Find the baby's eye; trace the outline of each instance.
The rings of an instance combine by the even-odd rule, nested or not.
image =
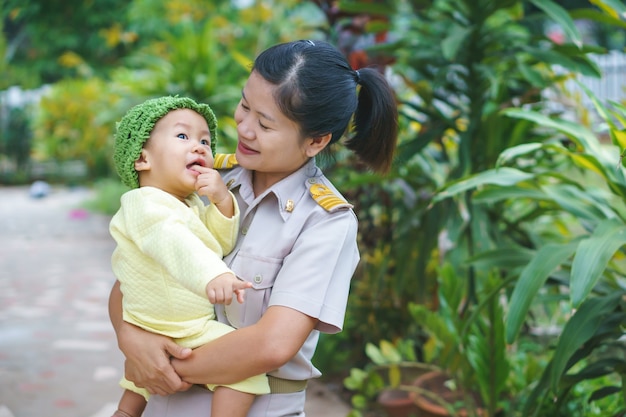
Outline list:
[[[202,145],[210,146],[210,140],[208,139],[202,139],[201,142]]]
[[[188,139],[188,136],[186,134],[182,133],[181,133],[176,136],[180,139]]]

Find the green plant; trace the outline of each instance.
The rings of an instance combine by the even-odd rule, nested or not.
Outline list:
[[[566,65],[572,71],[595,76],[600,74],[586,54],[596,49],[584,46],[572,20],[564,10],[551,1],[531,2],[505,0],[485,2],[454,0],[431,1],[429,6],[412,3],[415,18],[406,23],[409,35],[398,40],[398,62],[395,67],[410,90],[418,94],[403,101],[403,111],[406,117],[419,123],[421,127],[414,137],[405,139],[399,147],[398,162],[407,161],[407,169],[411,166],[416,152],[432,153],[435,164],[443,164],[445,168],[431,171],[442,176],[431,179],[430,189],[421,189],[415,175],[400,177],[410,188],[431,194],[420,203],[405,207],[399,218],[409,218],[412,213],[420,220],[398,225],[398,239],[393,240],[391,253],[395,254],[393,277],[422,276],[419,288],[430,287],[427,278],[434,279],[436,269],[428,264],[432,257],[449,260],[456,267],[458,277],[466,286],[466,295],[470,303],[475,301],[475,292],[485,274],[466,261],[480,252],[497,247],[506,237],[497,228],[499,213],[498,208],[472,204],[472,194],[459,195],[455,200],[429,198],[439,189],[456,180],[493,167],[501,150],[533,139],[529,123],[504,116],[500,109],[527,106],[541,107],[540,91],[558,82],[559,76],[554,73],[550,64]],[[533,31],[533,21],[554,18],[570,37],[571,44],[559,45],[552,43],[540,32]],[[524,10],[532,4],[539,7],[539,12],[528,16]],[[429,301],[417,296],[410,301]],[[410,238],[418,244],[407,244]],[[423,175],[432,175],[424,168]]]
[[[4,106],[0,100],[0,155],[4,155],[10,160],[15,163],[15,170],[18,172],[27,173],[28,163],[29,163],[33,132],[31,126],[32,106],[16,107]]]
[[[18,84],[28,88],[33,88],[78,76],[85,76],[86,72],[103,77],[109,70],[118,66],[121,58],[133,47],[134,37],[124,39],[117,29],[126,19],[126,10],[131,2],[120,0],[97,0],[71,4],[63,1],[53,0],[42,2],[25,2],[18,0],[1,0],[0,5],[0,16],[4,24],[3,36],[6,40],[6,48],[1,58],[6,61],[7,71],[2,71],[1,89]]]
[[[54,85],[42,98],[39,104],[33,127],[34,131],[33,146],[34,158],[41,161],[52,160],[61,163],[67,161],[80,160],[86,165],[89,178],[93,179],[105,177],[111,174],[112,142],[114,124],[107,119],[108,110],[119,100],[118,96],[109,92],[106,81],[96,78],[63,81]]]
[[[470,192],[453,199],[432,200],[438,190],[459,179],[492,167],[500,153],[508,147],[534,140],[537,134],[528,121],[506,117],[499,110],[524,106],[542,107],[540,91],[560,81],[563,77],[553,71],[552,64],[560,64],[577,73],[599,77],[599,71],[586,54],[602,49],[584,45],[571,17],[559,6],[551,1],[535,2],[505,0],[491,1],[436,0],[423,2],[396,1],[397,14],[390,14],[391,41],[368,49],[394,56],[393,68],[400,103],[401,133],[393,178],[383,179],[363,173],[330,172],[334,179],[343,175],[346,180],[340,186],[354,204],[360,218],[363,261],[353,288],[348,312],[363,317],[373,305],[380,307],[376,314],[386,316],[385,327],[365,319],[354,321],[368,327],[368,332],[353,332],[373,337],[365,342],[417,335],[416,323],[407,311],[410,301],[434,306],[438,265],[447,260],[454,266],[460,283],[465,289],[469,305],[476,302],[476,291],[490,271],[480,270],[467,260],[484,251],[499,247],[507,238],[498,227],[500,208],[473,204]],[[536,29],[536,22],[552,18],[566,30],[572,43],[556,44]],[[393,13],[394,8],[381,6],[378,2],[372,13]],[[540,6],[532,15],[525,12],[531,4]],[[359,3],[366,12],[368,2],[348,2]]]
[[[438,306],[434,311],[421,304],[411,303],[409,308],[415,320],[421,323],[429,338],[423,345],[424,361],[438,365],[451,379],[455,390],[459,391],[463,399],[461,407],[467,410],[470,414],[479,407],[484,409],[487,416],[495,416],[497,411],[502,408],[501,402],[507,392],[510,365],[506,353],[503,313],[500,297],[503,284],[499,277],[494,274],[482,282],[482,287],[477,290],[477,299],[475,304],[468,308],[464,305],[468,302],[463,286],[457,285],[458,278],[451,264],[444,264],[439,270],[438,291]],[[479,404],[475,403],[474,394],[478,394]]]
[[[393,300],[394,311],[376,313],[406,318],[402,313],[413,302],[423,303],[437,311],[432,295],[441,265],[450,264],[463,295],[460,314],[463,319],[484,312],[484,288],[499,288],[505,313],[512,288],[537,251],[548,239],[563,244],[571,217],[562,212],[552,215],[559,202],[565,202],[570,209],[575,198],[581,195],[579,190],[570,191],[567,198],[560,192],[548,207],[543,199],[535,205],[527,205],[525,190],[509,190],[506,186],[540,178],[528,172],[534,168],[538,172],[554,170],[554,154],[537,159],[520,158],[521,172],[502,167],[496,171],[491,170],[505,149],[517,146],[520,154],[528,142],[542,143],[553,138],[545,125],[536,130],[536,119],[510,116],[524,108],[540,114],[546,107],[541,95],[542,90],[557,88],[567,76],[553,70],[557,65],[572,73],[600,77],[600,71],[587,55],[592,52],[601,53],[604,49],[584,44],[573,20],[574,16],[624,26],[617,17],[623,12],[623,4],[611,1],[593,2],[600,10],[583,9],[568,12],[553,1],[484,1],[437,0],[401,2],[401,15],[394,22],[401,30],[396,42],[377,47],[395,55],[394,73],[401,78],[400,87],[401,111],[404,118],[401,142],[398,151],[396,176],[393,181],[367,180],[364,175],[348,177],[363,193],[355,192],[358,210],[365,222],[363,241],[368,253],[355,287],[356,304],[383,305]],[[566,42],[558,45],[546,37],[538,22],[555,21],[566,33]],[[410,319],[393,323],[394,329],[412,337],[420,320]],[[606,209],[586,201],[575,210],[586,216]],[[564,281],[564,272],[559,270],[550,280],[549,290],[557,293]],[[463,187],[469,182],[480,182],[485,176],[489,178],[490,189],[473,192],[475,186]],[[546,395],[545,383],[532,380],[533,388]],[[566,172],[561,165],[553,172],[560,179]],[[474,327],[465,337],[485,335]],[[489,395],[487,401],[497,407],[498,395]],[[565,251],[552,252],[548,246],[545,254],[556,257]],[[530,394],[525,406],[532,408],[535,397]],[[386,291],[367,291],[369,285]],[[546,183],[545,199],[552,188]],[[559,387],[560,376],[551,381]],[[360,211],[361,200],[367,210]],[[589,227],[586,222],[575,228]]]
[[[580,383],[611,375],[615,385],[599,387],[590,397],[591,402],[615,395],[626,404],[626,357],[624,343],[626,320],[626,267],[623,248],[626,243],[626,179],[619,150],[626,148],[626,107],[619,103],[602,104],[589,93],[613,142],[612,146],[600,142],[596,133],[579,124],[531,110],[509,109],[503,113],[510,117],[531,121],[546,139],[541,142],[531,143],[507,149],[502,153],[497,167],[449,185],[438,198],[445,198],[472,189],[475,204],[497,205],[503,209],[504,223],[526,231],[534,246],[529,253],[526,241],[510,242],[504,250],[512,254],[521,253],[528,259],[521,268],[509,273],[517,280],[511,296],[507,317],[507,341],[512,344],[526,325],[533,322],[534,311],[539,307],[532,302],[542,290],[551,289],[567,301],[572,311],[554,344],[551,360],[526,401],[523,415],[541,415],[540,405],[550,401],[562,408]],[[489,265],[502,268],[501,260],[493,253],[484,253],[484,261],[490,259]]]
[[[383,339],[378,346],[368,343],[365,347],[366,356],[372,361],[363,368],[352,368],[349,375],[344,379],[344,386],[354,392],[351,401],[353,409],[347,417],[361,417],[369,411],[377,409],[376,399],[383,389],[391,388],[410,390],[410,386],[414,379],[425,372],[439,369],[433,366],[416,361],[414,342],[407,340],[399,340],[394,344]]]

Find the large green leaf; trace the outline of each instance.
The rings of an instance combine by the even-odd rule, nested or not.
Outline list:
[[[495,267],[506,269],[516,268],[527,265],[535,253],[531,250],[523,247],[508,247],[506,248],[499,248],[482,252],[474,257],[469,258],[467,262],[478,268],[487,270]]]
[[[520,73],[530,84],[538,87],[539,88],[546,88],[549,84],[549,80],[544,79],[542,72],[539,71],[534,68],[534,65],[527,65],[519,60],[517,63],[517,68],[519,69]]]
[[[588,129],[582,126],[572,122],[560,119],[554,119],[537,112],[521,109],[509,109],[502,112],[508,116],[531,121],[541,126],[558,131],[566,135],[571,139],[579,146],[583,148],[583,151],[572,152],[562,147],[551,145],[551,149],[566,155],[577,165],[583,168],[591,170],[602,176],[606,181],[611,190],[619,196],[626,197],[626,178],[623,169],[616,169],[615,167],[618,162],[619,156],[616,151],[614,156],[604,147],[599,142],[595,134]]]
[[[605,168],[608,168],[604,165],[593,155],[572,152],[568,152],[568,154],[574,163],[585,170],[592,171],[600,175],[606,179],[608,179],[610,171]],[[611,164],[610,168],[614,170],[615,164]]]
[[[554,129],[566,135],[587,151],[595,155],[601,155],[602,151],[595,135],[592,131],[579,124],[565,120],[552,118],[539,112],[517,108],[512,108],[503,111],[503,114],[512,117],[531,121],[543,127]]]
[[[473,203],[490,204],[509,199],[527,199],[536,201],[547,200],[551,199],[542,191],[532,188],[521,186],[515,186],[499,187],[491,187],[480,190],[475,193],[473,197]]]
[[[534,175],[517,169],[506,167],[488,170],[461,180],[454,182],[450,185],[439,192],[433,199],[435,203],[463,192],[484,185],[491,184],[505,186],[513,185],[519,182],[531,179]]]
[[[570,213],[578,219],[592,220],[595,223],[603,220],[607,218],[615,218],[619,216],[607,206],[605,201],[597,202],[590,193],[573,186],[560,184],[562,185],[547,185],[542,187],[546,195],[564,210]]]
[[[618,18],[613,17],[597,10],[586,8],[588,9],[579,9],[570,11],[570,15],[573,19],[582,20],[582,19],[595,21],[595,22],[613,26],[620,27],[626,29],[626,23]]]
[[[614,117],[617,122],[621,123],[621,126],[626,126],[626,107],[621,103],[613,101],[609,101],[612,108],[609,112],[612,117]],[[610,127],[612,131],[616,130],[622,133],[626,130],[618,127],[616,123],[610,117],[609,120],[606,120]],[[622,149],[626,148],[626,136],[620,136],[617,141],[614,141],[614,144],[618,146]]]
[[[560,336],[554,353],[550,371],[550,385],[555,393],[557,391],[559,382],[564,373],[567,369],[568,363],[575,352],[589,340],[593,337],[597,330],[602,324],[604,319],[609,313],[615,309],[623,296],[623,292],[617,292],[604,297],[590,298],[585,301],[566,324]]]
[[[357,14],[359,13],[375,15],[389,15],[393,13],[394,9],[388,2],[375,2],[377,3],[369,2],[362,2],[346,1],[342,0],[335,6],[343,12],[349,12]]]
[[[571,56],[563,53],[567,51],[567,48],[559,47],[555,47],[551,49],[547,49],[529,46],[524,46],[524,50],[540,61],[553,65],[558,65],[571,71],[586,76],[600,78],[602,74],[597,64],[583,56],[577,55],[570,57]]]
[[[539,290],[553,271],[557,269],[560,265],[572,255],[576,249],[577,243],[574,242],[563,245],[555,244],[548,244],[540,248],[536,254],[524,269],[512,293],[509,309],[506,322],[506,339],[508,343],[513,343],[516,338],[525,319],[532,301]]]
[[[619,17],[624,18],[626,17],[626,5],[623,4],[623,1],[617,0],[590,0],[590,3],[597,6],[608,14],[612,15],[617,18]]]
[[[478,387],[486,406],[492,410],[489,414],[494,413],[497,406],[497,400],[500,396],[500,393],[506,389],[506,382],[509,376],[509,362],[506,356],[505,332],[503,318],[503,310],[498,296],[494,296],[484,300],[485,304],[481,303],[483,310],[482,315],[485,319],[484,323],[473,316],[469,319],[473,322],[472,330],[468,333],[466,354],[478,381]],[[494,288],[497,295],[500,282],[500,278],[495,274],[491,276],[486,289],[491,292]]]
[[[576,46],[582,47],[582,38],[574,22],[565,9],[550,0],[531,0],[531,3],[543,11],[560,26],[561,26],[565,33]]]
[[[574,374],[568,374],[565,379],[569,382],[574,382],[574,383],[582,381],[586,379],[594,379],[617,371],[619,368],[626,369],[626,360],[618,357],[609,357],[598,360],[587,365],[579,371]],[[614,315],[615,313],[610,314]]]
[[[466,41],[470,34],[472,30],[471,28],[466,28],[456,25],[451,27],[448,36],[442,40],[441,44],[442,52],[443,56],[448,60],[453,61],[462,45]]]
[[[529,154],[533,154],[544,147],[545,145],[541,143],[525,143],[520,145],[508,148],[501,152],[498,158],[496,164],[496,168],[502,165],[519,157],[524,156]]]
[[[505,164],[516,158],[535,153],[540,150],[547,152],[556,152],[568,157],[574,164],[586,171],[592,171],[599,175],[620,195],[625,181],[621,171],[614,169],[618,159],[616,151],[613,159],[606,158],[607,151],[601,147],[592,134],[581,129],[577,132],[573,129],[569,122],[546,118],[542,115],[535,119],[532,115],[527,115],[530,120],[534,118],[536,123],[543,123],[566,134],[579,136],[570,136],[586,149],[587,153],[577,151],[571,151],[559,143],[531,143],[520,145],[504,150],[498,157],[497,166]],[[607,110],[598,103],[597,109],[600,114],[608,114]],[[506,113],[519,115],[526,111],[522,110],[520,113],[513,111]]]
[[[626,124],[626,108],[621,104],[617,102],[613,102],[612,105],[616,111],[612,111],[593,94],[591,90],[582,83],[578,83],[579,88],[583,90],[592,102],[596,111],[602,120],[609,126],[612,139],[614,144],[618,146],[622,150],[626,148],[626,135],[621,127],[616,122],[621,122],[622,126]]]
[[[614,255],[616,251],[626,243],[626,225],[620,222],[613,220],[607,220],[599,224],[592,236],[581,241],[575,255],[572,266],[570,295],[573,306],[576,307],[580,305],[589,294],[606,268],[608,263]]]

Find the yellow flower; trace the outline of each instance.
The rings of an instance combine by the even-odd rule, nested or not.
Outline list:
[[[84,60],[77,54],[71,51],[67,51],[61,55],[58,60],[61,65],[65,67],[72,68],[78,67],[80,65],[84,64]]]

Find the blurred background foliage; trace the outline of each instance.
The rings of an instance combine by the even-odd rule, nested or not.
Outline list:
[[[350,374],[345,395],[353,401],[355,415],[377,415],[376,395],[393,382],[380,376],[380,368],[407,360],[446,368],[461,388],[478,387],[489,415],[614,415],[624,408],[626,365],[624,342],[626,284],[620,233],[625,214],[623,169],[617,158],[626,146],[624,129],[626,114],[623,102],[599,103],[591,108],[571,91],[572,79],[604,76],[593,57],[625,49],[626,9],[623,1],[482,0],[244,1],[86,0],[81,2],[0,0],[2,33],[0,40],[0,184],[26,184],[36,179],[94,186],[103,198],[90,207],[111,214],[123,189],[110,166],[114,125],[129,107],[150,97],[168,94],[187,95],[210,104],[219,118],[218,151],[233,152],[237,135],[232,115],[255,55],[272,44],[297,39],[326,39],[340,47],[354,68],[373,66],[386,75],[398,93],[400,140],[393,172],[385,178],[369,173],[340,150],[333,161],[324,161],[326,173],[353,204],[360,219],[362,261],[353,282],[344,331],[338,335],[323,335],[314,361],[332,381]],[[594,323],[586,326],[586,334],[571,335],[576,309],[589,304]],[[606,263],[583,258],[572,244],[592,238],[591,243],[606,242],[603,252],[590,252]],[[589,274],[581,273],[580,264],[594,264]],[[382,354],[372,347],[385,346]]]

